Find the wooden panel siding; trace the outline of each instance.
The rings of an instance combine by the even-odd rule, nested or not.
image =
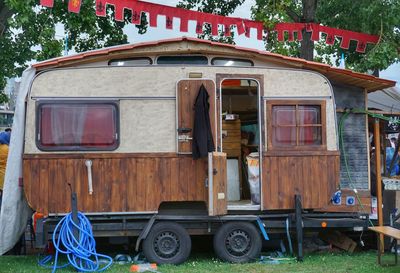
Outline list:
[[[146,156],[142,154],[137,155],[133,154],[124,155],[88,154],[83,159],[81,155],[71,154],[61,155],[25,155],[24,160],[23,172],[25,193],[29,204],[33,209],[46,215],[50,213],[66,213],[71,210],[70,201],[70,190],[69,183],[78,196],[78,210],[85,212],[136,212],[157,211],[161,201],[208,201],[208,192],[205,186],[205,180],[207,176],[207,160],[194,160],[189,156],[184,155],[168,154],[159,157],[152,155]],[[92,159],[93,194],[89,195],[87,169],[85,165],[87,158]]]
[[[330,202],[331,196],[336,190],[339,183],[339,153],[327,152],[298,154],[289,152],[285,157],[284,151],[279,155],[266,153],[263,158],[263,177],[262,184],[263,210],[288,209],[294,209],[294,195],[299,193],[302,197],[302,204],[304,208],[309,208],[316,209],[326,207]]]

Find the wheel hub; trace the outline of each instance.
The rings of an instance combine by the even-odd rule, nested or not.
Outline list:
[[[251,246],[251,240],[249,236],[245,231],[241,230],[235,230],[228,234],[228,235],[225,242],[226,246],[227,249],[229,253],[235,256],[243,256],[247,254]]]
[[[154,249],[156,253],[159,257],[166,258],[170,258],[175,256],[178,252],[180,247],[180,243],[178,238],[175,233],[169,232],[162,232],[155,238],[154,243]]]

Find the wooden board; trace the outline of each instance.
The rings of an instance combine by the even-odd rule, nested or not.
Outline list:
[[[380,234],[391,237],[397,240],[400,240],[400,230],[389,226],[376,226],[374,227],[369,227],[368,229]]]
[[[263,193],[262,208],[265,210],[294,209],[294,198],[295,194],[301,195],[303,208],[312,209],[316,209],[326,207],[330,202],[331,197],[339,185],[339,154],[326,153],[320,152],[320,154],[312,153],[310,155],[298,153],[292,153],[286,156],[284,151],[279,154],[272,153],[270,156],[267,152],[263,158],[263,170],[262,189]]]
[[[219,153],[215,152],[209,154],[209,216],[224,215],[227,213],[227,168],[226,153]]]
[[[25,156],[23,164],[23,173],[26,197],[30,206],[35,210],[46,215],[50,213],[66,213],[71,210],[70,201],[71,191],[68,182],[78,196],[78,210],[85,212],[138,212],[157,211],[162,201],[199,201],[208,202],[208,197],[205,185],[205,181],[207,177],[207,160],[193,160],[190,156],[184,155],[168,154],[156,156],[149,154],[128,154],[124,155],[108,154],[85,154],[92,161],[93,195],[88,194],[88,175],[85,163],[87,159],[83,159],[75,154],[64,154],[51,157],[47,155]]]
[[[210,108],[209,113],[214,143],[215,145],[216,122],[215,99],[216,99],[215,92],[215,83],[211,80],[197,79],[195,80],[182,80],[178,82],[177,89],[177,108],[178,128],[188,128],[192,130],[188,133],[181,133],[178,135],[186,135],[190,138],[193,138],[194,118],[195,115],[194,106],[200,87],[203,84],[209,95],[209,102]],[[188,141],[178,141],[178,153],[192,153],[192,140]]]

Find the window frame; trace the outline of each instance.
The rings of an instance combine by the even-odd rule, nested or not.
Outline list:
[[[209,58],[205,55],[160,55],[156,57],[155,63],[156,65],[163,66],[204,66],[209,65]],[[206,63],[192,64],[194,63],[164,63],[160,64],[159,61],[160,58],[182,58],[182,59],[186,57],[187,58],[197,58],[195,57],[204,58],[206,61]]]
[[[109,100],[41,100],[36,102],[36,109],[35,113],[36,117],[35,132],[35,140],[37,148],[41,151],[59,151],[57,152],[66,151],[113,151],[119,148],[120,144],[120,109],[119,101]],[[41,116],[40,112],[43,105],[55,105],[57,104],[69,104],[73,105],[80,104],[93,104],[104,105],[106,104],[115,106],[115,111],[116,131],[117,137],[114,145],[106,147],[94,147],[72,146],[46,146],[42,145],[38,135],[41,135],[41,127],[40,129],[41,121]]]
[[[267,144],[268,150],[275,151],[316,151],[314,150],[322,151],[327,151],[326,112],[326,100],[268,100],[266,103],[267,113],[266,117],[267,121]],[[296,106],[296,143],[298,140],[298,131],[301,126],[299,126],[298,113],[298,106],[304,106],[319,106],[321,110],[320,114],[321,124],[321,145],[274,145],[272,141],[273,133],[273,113],[272,111],[274,106]]]
[[[133,58],[126,58],[116,59],[112,59],[108,61],[108,66],[113,67],[121,67],[138,66],[148,66],[153,65],[153,60],[149,57],[135,57]],[[129,61],[133,61],[135,60],[148,60],[149,62],[149,64],[140,64],[122,65],[123,66],[116,65],[112,65],[112,63],[117,62],[124,62]]]
[[[254,67],[254,62],[252,60],[246,59],[237,58],[221,57],[215,57],[211,59],[211,65],[214,66],[219,66],[230,67],[230,66],[219,65],[215,65],[214,62],[217,61],[223,60],[230,61],[246,62],[250,63],[250,66],[235,65],[231,66],[232,67]]]

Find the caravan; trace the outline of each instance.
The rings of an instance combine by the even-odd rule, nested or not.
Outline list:
[[[160,263],[182,263],[190,254],[190,235],[214,235],[214,248],[219,257],[230,262],[247,262],[258,256],[261,249],[262,234],[271,229],[290,235],[296,227],[296,238],[301,242],[303,228],[366,228],[370,205],[368,165],[367,121],[365,116],[353,116],[350,121],[357,135],[345,130],[346,145],[351,148],[348,154],[359,153],[349,161],[353,172],[357,173],[355,185],[349,185],[345,178],[345,170],[341,167],[338,140],[337,119],[345,107],[365,107],[366,92],[393,85],[393,82],[300,59],[190,38],[181,38],[150,43],[121,46],[59,58],[35,64],[36,74],[30,86],[26,101],[25,137],[23,151],[23,182],[26,199],[31,208],[45,217],[38,222],[36,232],[38,245],[44,245],[60,217],[71,211],[70,194],[76,192],[78,209],[91,219],[95,236],[138,236],[136,250],[142,249],[149,260]],[[206,122],[209,128],[208,137],[198,119],[195,104],[201,90],[206,91]],[[342,199],[354,195],[353,187],[357,188],[361,197],[353,204],[331,202],[337,189],[342,188]],[[192,151],[200,146],[209,153],[196,156]]]

